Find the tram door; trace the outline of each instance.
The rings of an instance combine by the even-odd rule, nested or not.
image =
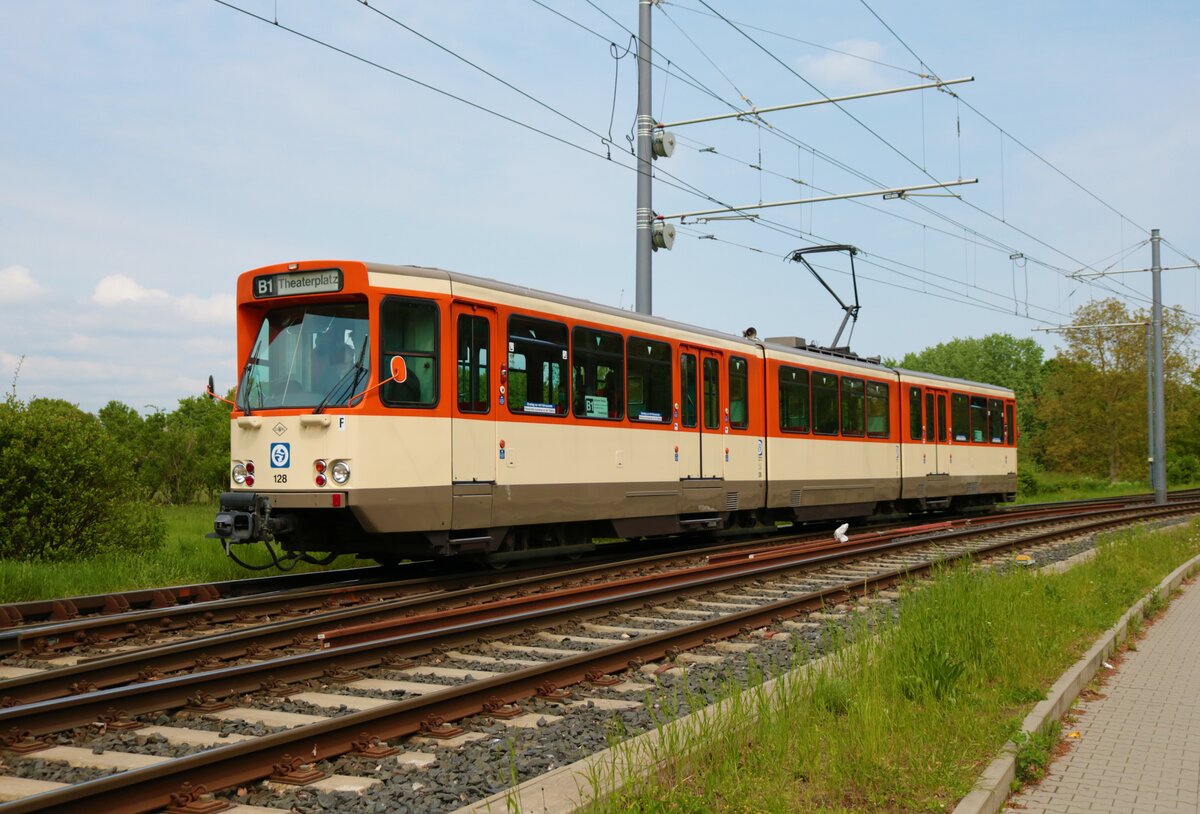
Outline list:
[[[702,394],[700,415],[701,421],[701,471],[704,478],[724,479],[728,440],[725,436],[728,426],[728,415],[724,407],[727,395],[722,392],[721,379],[724,368],[722,353],[704,350],[701,359],[701,390]]]
[[[701,351],[690,346],[681,346],[679,356],[680,397],[679,402],[679,430],[676,435],[679,458],[678,472],[681,481],[697,480],[703,477],[701,468],[702,454],[702,440],[700,430],[699,363]]]
[[[927,447],[930,451],[928,462],[929,466],[929,474],[949,474],[948,421],[948,391],[939,389],[925,388],[925,413],[926,423],[925,434],[927,441]]]
[[[498,380],[493,364],[494,335],[498,322],[494,308],[456,301],[451,308],[452,330],[456,359],[455,385],[453,391],[451,445],[453,493],[452,527],[456,529],[486,528],[491,525],[492,499],[496,476],[497,447],[495,421],[496,409],[492,393],[499,391],[493,379]]]
[[[681,480],[723,479],[724,471],[726,440],[724,433],[727,426],[721,382],[724,355],[719,352],[687,345],[680,345],[679,470]]]

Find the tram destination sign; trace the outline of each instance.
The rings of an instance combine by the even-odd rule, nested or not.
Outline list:
[[[339,292],[343,286],[343,275],[340,269],[325,269],[321,270],[291,272],[256,276],[253,280],[253,295],[255,299],[320,293]]]

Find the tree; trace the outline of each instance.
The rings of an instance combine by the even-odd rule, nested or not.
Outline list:
[[[1124,303],[1114,298],[1087,303],[1075,311],[1071,328],[1062,331],[1066,346],[1049,370],[1038,410],[1050,431],[1041,435],[1041,453],[1049,467],[1106,477],[1114,481],[1132,476],[1140,478],[1145,475],[1148,439],[1147,416],[1147,359],[1145,330],[1137,324],[1121,327],[1096,327],[1149,322],[1149,314],[1145,309],[1131,312]],[[1168,309],[1164,311],[1164,394],[1168,434],[1181,430],[1195,420],[1192,409],[1196,402],[1194,350],[1191,343],[1194,327],[1179,309]]]
[[[6,473],[4,514],[0,527],[0,559],[53,561],[84,558],[117,550],[135,551],[161,544],[165,532],[162,519],[133,476],[132,462],[97,418],[62,400],[34,399],[25,405],[12,394],[0,406],[0,467]]]
[[[175,410],[169,413],[159,410],[145,418],[144,445],[148,453],[143,466],[143,480],[158,500],[175,504],[210,501],[228,485],[230,430],[230,408],[228,404],[201,396],[182,398]]]

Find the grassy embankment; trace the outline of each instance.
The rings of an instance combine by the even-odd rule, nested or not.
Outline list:
[[[1057,576],[1014,568],[1002,573],[957,567],[902,597],[899,618],[883,636],[869,635],[883,620],[860,620],[850,637],[831,629],[840,646],[820,669],[791,672],[779,680],[773,700],[759,689],[727,688],[727,711],[663,738],[651,754],[624,754],[616,760],[635,766],[658,765],[658,772],[594,807],[594,811],[666,814],[700,812],[941,812],[954,807],[1049,686],[1126,610],[1175,567],[1200,552],[1200,531],[1191,526],[1164,533],[1128,532],[1102,548],[1093,560]],[[1045,759],[1048,744],[1035,741],[1022,751],[1027,759]]]
[[[163,546],[155,550],[138,554],[128,554],[70,563],[0,562],[0,603],[85,595],[133,589],[229,580],[279,573],[273,569],[262,572],[249,572],[225,557],[218,541],[203,537],[211,530],[215,507],[205,506],[172,506],[161,508],[168,530]],[[245,547],[237,552],[242,559],[256,564],[268,562],[261,545]],[[343,556],[326,568],[347,567],[370,564]],[[313,566],[299,564],[295,571],[318,570]]]

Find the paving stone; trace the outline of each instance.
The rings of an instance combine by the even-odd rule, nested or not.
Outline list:
[[[1200,646],[1200,585],[1187,586],[1138,643],[1137,650],[1127,652],[1119,669],[1109,674],[1102,698],[1080,703],[1075,727],[1081,738],[1071,740],[1071,751],[1051,764],[1048,780],[1013,797],[1007,810],[1033,814],[1195,814],[1200,810],[1200,747],[1192,747],[1188,741],[1200,728]]]

